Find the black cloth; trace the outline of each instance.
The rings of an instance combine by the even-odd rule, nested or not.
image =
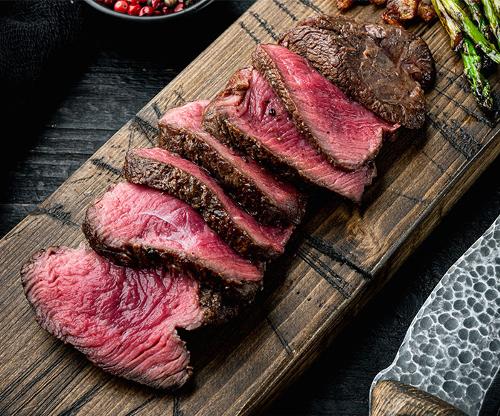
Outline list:
[[[11,108],[21,105],[32,89],[50,70],[50,63],[76,41],[80,35],[83,26],[82,1],[78,0],[16,0],[14,1],[0,1],[0,87],[2,92],[0,100]]]

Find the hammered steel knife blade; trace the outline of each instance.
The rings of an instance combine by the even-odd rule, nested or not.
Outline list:
[[[500,216],[490,227],[445,274],[414,318],[392,364],[377,375],[372,384],[370,394],[370,412],[371,416],[424,415],[478,415],[487,391],[499,371],[500,359]]]

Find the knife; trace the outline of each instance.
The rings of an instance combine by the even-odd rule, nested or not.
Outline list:
[[[445,274],[414,318],[392,364],[376,376],[370,389],[370,415],[375,416],[432,416],[478,415],[489,387],[499,371],[500,359],[500,216],[490,227]]]

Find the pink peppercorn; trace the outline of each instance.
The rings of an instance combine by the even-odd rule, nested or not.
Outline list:
[[[134,16],[139,16],[140,12],[142,7],[138,4],[130,4],[128,11],[128,14]]]
[[[139,16],[152,16],[154,11],[152,7],[148,6],[143,6],[140,11]]]
[[[116,12],[123,13],[127,13],[129,6],[126,0],[118,0],[114,5],[114,9]]]
[[[112,9],[119,13],[123,14],[127,13],[132,16],[157,16],[166,15],[182,11],[191,5],[195,1],[191,0],[95,0],[96,2]]]

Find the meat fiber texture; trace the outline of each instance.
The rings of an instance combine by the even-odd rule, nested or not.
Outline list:
[[[261,287],[263,270],[240,256],[233,250],[210,228],[196,211],[181,200],[156,190],[139,185],[123,182],[112,187],[88,209],[85,221],[82,228],[91,246],[100,254],[124,266],[147,267],[163,264],[174,265],[180,268],[186,267],[194,272],[195,277],[206,279],[225,288],[230,289],[243,299],[252,300],[257,290]]]
[[[255,69],[246,68],[236,72],[228,83],[226,87],[211,103],[207,108],[204,120],[204,127],[219,140],[240,150],[271,170],[294,180],[299,179],[326,188],[354,201],[359,202],[366,186],[370,184],[375,174],[374,164],[369,164],[354,171],[342,170],[329,163],[326,157],[316,151],[297,129],[281,101],[265,79]]]
[[[422,39],[401,28],[386,25],[363,23],[341,17],[317,16],[303,21],[284,36],[280,43],[292,51],[306,58],[315,69],[342,89],[345,93],[388,122],[398,124],[410,128],[421,128],[425,121],[425,96],[422,88],[427,88],[433,83],[435,76],[434,62],[429,48]]]
[[[259,223],[250,215],[241,209],[231,198],[227,196],[217,182],[198,166],[187,160],[164,149],[158,148],[151,149],[135,149],[128,153],[123,171],[124,177],[131,182],[148,186],[165,192],[187,203],[201,215],[209,227],[214,231],[240,255],[260,261],[275,257],[283,253],[285,245],[293,231],[294,226],[266,226]],[[301,212],[294,218],[297,222],[302,217]]]
[[[386,122],[364,107],[346,96],[340,89],[314,69],[305,58],[279,45],[258,45],[252,56],[255,67],[268,81],[292,117],[298,130],[333,164],[347,170],[356,170],[375,158],[383,142],[384,134],[394,132],[399,126]]]
[[[193,330],[209,322],[209,316],[217,313],[213,302],[208,300],[209,310],[203,305],[200,285],[188,273],[166,268],[135,270],[114,265],[83,245],[78,248],[53,247],[35,254],[21,271],[22,281],[27,299],[35,310],[37,322],[46,330],[64,342],[72,345],[84,354],[93,363],[107,372],[156,388],[174,388],[182,386],[190,377],[192,369],[189,365],[190,355],[177,332],[177,328]]]
[[[276,179],[271,173],[261,168],[257,163],[243,157],[233,150],[219,142],[202,128],[202,118],[209,101],[196,101],[167,111],[159,123],[161,132],[159,146],[178,154],[205,169],[215,178],[226,192],[248,213],[264,224],[272,225],[283,221],[297,223],[302,217],[305,207],[304,196],[297,191],[292,185]]]

